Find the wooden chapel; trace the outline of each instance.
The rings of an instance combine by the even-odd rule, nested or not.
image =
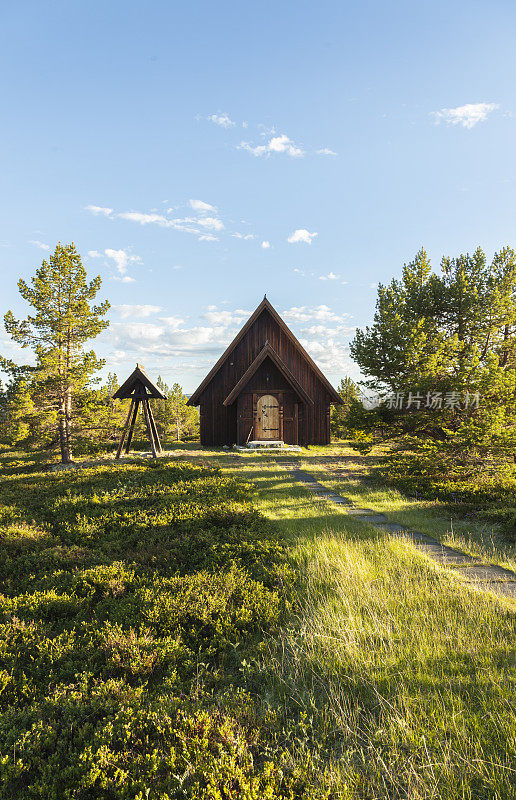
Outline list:
[[[187,404],[200,407],[200,432],[202,445],[243,445],[250,441],[281,441],[287,444],[328,444],[330,440],[330,404],[342,404],[341,398],[265,296],[263,300],[190,398]]]

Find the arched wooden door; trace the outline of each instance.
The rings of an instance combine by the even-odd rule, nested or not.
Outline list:
[[[279,440],[280,436],[280,414],[279,403],[276,397],[268,394],[258,398],[256,416],[256,429],[255,438],[259,440]]]

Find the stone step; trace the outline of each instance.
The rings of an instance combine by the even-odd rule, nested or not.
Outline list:
[[[301,447],[297,445],[292,445],[286,444],[281,441],[270,440],[272,441],[252,441],[245,445],[234,445],[233,450],[244,452],[253,450],[254,451],[272,451],[277,452],[278,450],[292,452],[301,452]]]
[[[515,574],[511,571],[495,565],[484,564],[477,562],[460,569],[457,573],[472,581],[485,581],[490,583],[495,582],[511,582],[515,580]]]

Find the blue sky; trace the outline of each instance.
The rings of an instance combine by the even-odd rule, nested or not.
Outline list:
[[[149,372],[192,391],[262,297],[266,294],[335,385],[344,374],[358,375],[347,349],[355,328],[373,319],[377,281],[387,282],[425,245],[437,269],[441,256],[484,247],[489,255],[506,244],[516,245],[516,47],[516,5],[512,2],[274,2],[251,3],[219,2],[27,2],[4,3],[0,12],[1,152],[0,233],[1,313],[27,314],[15,286],[19,277],[29,278],[56,241],[76,242],[90,274],[103,276],[102,294],[111,300],[110,327],[94,346],[121,379],[140,361]],[[1,333],[0,352],[21,361],[28,358]]]

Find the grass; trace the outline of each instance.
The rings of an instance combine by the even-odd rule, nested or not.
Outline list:
[[[292,725],[282,729],[279,713],[264,710],[247,675],[247,667],[265,652],[264,631],[279,632],[293,602],[294,577],[277,530],[252,508],[253,488],[203,465],[165,459],[157,463],[137,458],[121,464],[105,461],[72,471],[50,473],[24,454],[3,454],[0,517],[0,798],[19,800],[29,797],[57,800],[151,800],[234,797],[287,799],[327,797],[312,763],[295,758],[296,744]]]
[[[516,542],[503,525],[484,521],[471,516],[463,516],[456,510],[451,510],[445,502],[420,500],[409,497],[375,479],[375,469],[378,459],[377,451],[368,456],[361,455],[343,443],[327,448],[311,448],[303,453],[301,464],[308,470],[324,485],[350,498],[356,504],[373,508],[384,513],[391,520],[405,524],[414,529],[422,531],[451,546],[457,547],[471,554],[516,571]],[[334,461],[342,459],[344,466],[344,475],[335,474],[331,466],[324,462],[329,458]]]
[[[366,799],[478,798],[508,800],[516,798],[515,603],[464,584],[419,553],[410,543],[393,539],[321,498],[315,498],[267,454],[240,455],[181,445],[157,467],[138,461],[51,475],[10,456],[5,458],[2,558],[4,621],[0,635],[2,667],[16,685],[6,684],[0,734],[4,757],[0,767],[11,797],[136,798],[325,798]],[[368,481],[371,465],[343,447],[313,449],[291,456],[324,483],[356,500],[433,534],[441,534],[439,508],[412,501]],[[346,478],[331,473],[325,457],[341,456]],[[50,776],[60,763],[63,786],[48,790]]]
[[[253,480],[259,489],[258,509],[274,521],[291,545],[291,560],[301,577],[302,596],[295,616],[283,630],[279,643],[272,641],[262,668],[273,668],[288,713],[305,714],[332,767],[333,781],[352,797],[427,798],[516,798],[516,705],[515,603],[468,586],[420,554],[410,543],[392,539],[365,523],[350,518],[324,498],[316,499],[264,456],[254,456],[227,470]],[[367,486],[356,476],[353,483],[331,480],[318,460],[329,453],[310,449],[302,454],[302,465],[331,487],[340,489],[357,502],[384,510],[399,520],[405,502],[397,493]],[[440,521],[423,502],[403,515],[403,520],[436,534]]]

